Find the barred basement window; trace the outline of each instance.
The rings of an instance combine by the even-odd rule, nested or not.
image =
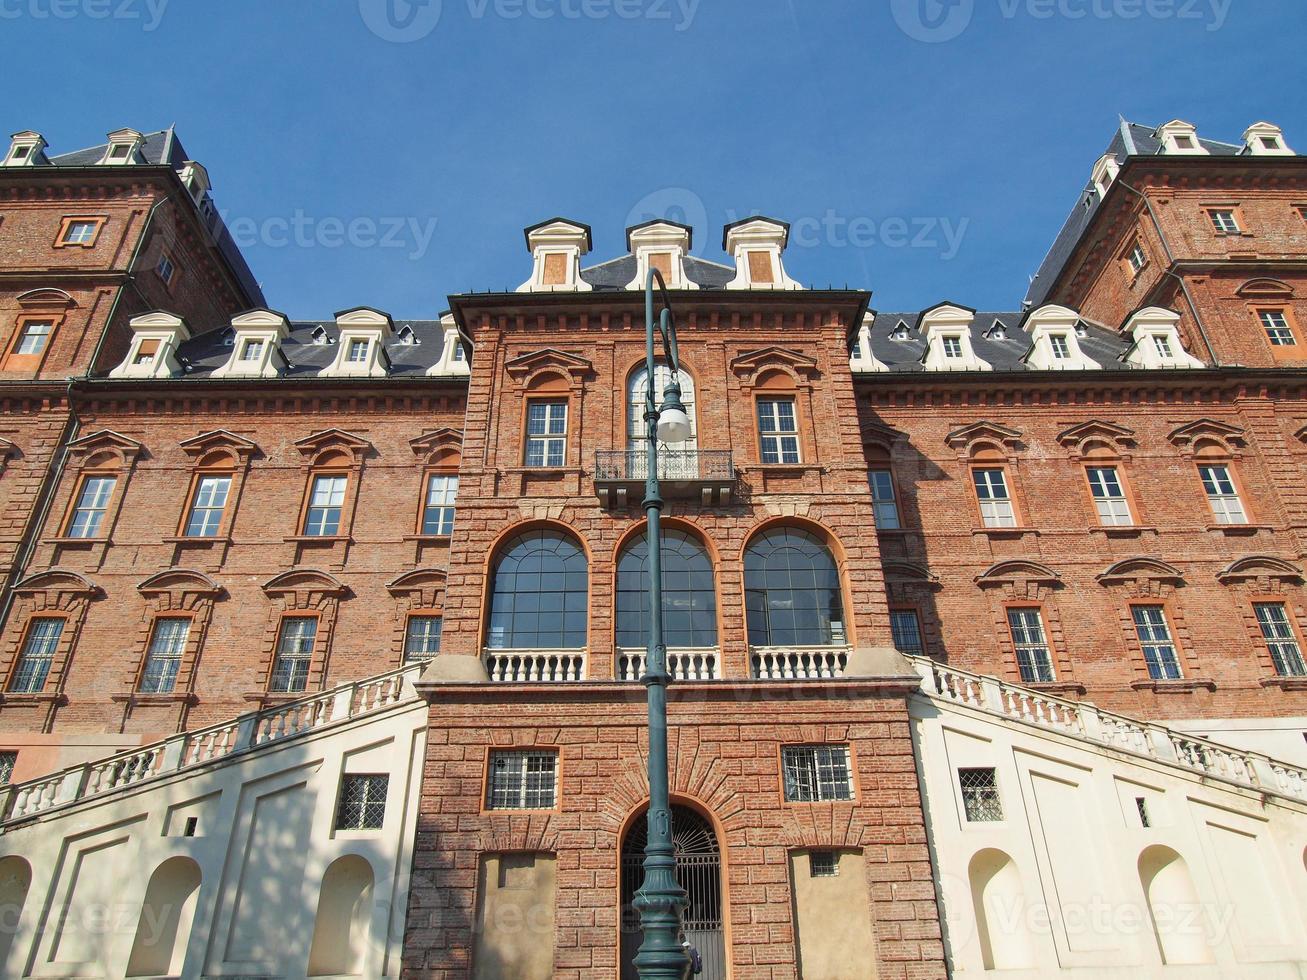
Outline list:
[[[809,853],[809,863],[810,877],[834,877],[839,875],[839,857],[837,852],[831,851],[814,851]]]
[[[487,809],[554,809],[557,793],[557,753],[553,751],[497,751],[491,753]]]
[[[820,802],[838,800],[851,800],[853,796],[848,746],[842,745],[787,746],[782,750],[785,802]]]
[[[966,768],[958,770],[967,822],[998,822],[1003,820],[1003,812],[996,781],[996,770],[992,768]]]
[[[0,786],[7,785],[11,782],[14,769],[18,753],[11,751],[0,752]]]
[[[388,775],[346,775],[342,784],[335,824],[336,830],[351,830],[380,829],[384,823]]]

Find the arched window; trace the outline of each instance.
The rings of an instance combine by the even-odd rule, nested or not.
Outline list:
[[[662,568],[664,615],[664,643],[670,648],[708,648],[717,645],[717,626],[712,563],[702,544],[686,533],[672,529],[662,533]],[[649,543],[647,534],[643,533],[630,543],[619,558],[617,574],[617,646],[623,648],[645,648],[648,643],[651,615],[648,566]]]
[[[691,453],[697,449],[697,425],[695,409],[695,391],[693,379],[682,369],[678,373],[681,390],[681,401],[690,420],[692,435],[687,441],[673,445],[659,443],[660,461],[660,476],[665,479],[698,478],[697,459],[694,455],[677,456],[672,454]],[[632,373],[628,384],[627,437],[628,453],[633,454],[629,465],[633,476],[643,479],[648,428],[644,417],[648,387],[648,368],[640,367]],[[671,379],[671,368],[659,363],[655,366],[654,396],[655,406],[661,406],[667,385]],[[681,472],[687,466],[696,467],[693,473]]]
[[[750,543],[745,554],[745,585],[749,641],[752,646],[842,646],[847,642],[838,569],[829,550],[813,533],[794,527],[780,527],[764,532]]]
[[[538,529],[519,534],[506,545],[495,565],[492,577],[489,624],[487,646],[491,649],[533,649],[552,650],[585,648],[587,635],[588,593],[588,569],[586,555],[572,537],[553,529]]]

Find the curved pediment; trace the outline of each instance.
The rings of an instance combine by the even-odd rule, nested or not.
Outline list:
[[[1246,282],[1236,290],[1236,295],[1242,298],[1285,299],[1292,298],[1294,294],[1293,288],[1284,282],[1273,278],[1264,277],[1252,279]]]
[[[939,580],[937,575],[930,570],[926,565],[907,561],[888,560],[883,562],[883,573],[886,581],[917,582],[932,585],[938,584]]]
[[[1250,555],[1238,559],[1217,573],[1217,579],[1224,584],[1265,578],[1291,582],[1301,581],[1303,577],[1302,570],[1288,561],[1274,556],[1264,555]]]
[[[305,568],[291,570],[277,575],[262,586],[263,591],[270,595],[274,595],[301,592],[314,592],[338,596],[342,596],[348,593],[348,587],[338,579],[331,575],[318,569]]]
[[[53,287],[41,287],[24,292],[16,298],[18,303],[25,307],[61,307],[67,309],[77,305],[72,295],[61,289]]]
[[[977,577],[975,581],[979,586],[1002,585],[1018,582],[1031,582],[1051,586],[1061,585],[1061,576],[1046,565],[1032,560],[1022,559],[999,561]]]
[[[137,586],[138,591],[145,595],[164,593],[189,593],[216,596],[223,592],[223,588],[210,577],[199,571],[183,568],[171,568],[151,576]]]
[[[1096,577],[1096,581],[1105,585],[1136,581],[1164,582],[1178,584],[1183,583],[1183,574],[1178,568],[1163,560],[1151,557],[1135,557],[1116,562]]]
[[[58,568],[36,573],[23,579],[14,586],[13,591],[17,594],[60,593],[92,597],[100,594],[100,588],[80,573]]]

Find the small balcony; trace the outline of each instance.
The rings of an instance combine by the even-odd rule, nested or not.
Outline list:
[[[658,462],[661,493],[665,499],[698,499],[705,506],[729,504],[736,484],[732,453],[728,450],[674,450],[660,449]],[[596,493],[604,507],[623,507],[643,500],[648,472],[647,450],[643,447],[632,450],[597,450],[594,480]]]

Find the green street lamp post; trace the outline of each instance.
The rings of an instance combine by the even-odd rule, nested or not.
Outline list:
[[[682,913],[688,904],[687,894],[677,881],[669,793],[667,734],[667,688],[671,680],[667,670],[667,653],[663,638],[660,513],[663,507],[658,472],[658,442],[678,444],[692,436],[690,421],[681,400],[675,326],[663,276],[651,267],[646,282],[647,397],[644,418],[647,424],[647,473],[644,506],[646,510],[651,600],[651,615],[644,678],[647,695],[649,732],[648,773],[650,800],[648,811],[643,883],[632,902],[640,914],[643,941],[634,961],[640,980],[683,980],[689,960],[681,944]],[[670,374],[661,408],[655,405],[656,386],[654,288],[656,279],[662,303],[657,325]]]

